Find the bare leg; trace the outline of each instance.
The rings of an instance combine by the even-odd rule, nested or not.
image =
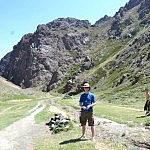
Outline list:
[[[94,136],[94,126],[91,126],[91,127],[92,139]]]
[[[85,133],[86,126],[82,126],[82,134],[84,137]]]

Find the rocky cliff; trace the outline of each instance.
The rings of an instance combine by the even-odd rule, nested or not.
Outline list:
[[[21,86],[25,88],[36,86],[42,83],[51,80],[54,80],[50,83],[57,83],[61,82],[61,80],[75,63],[79,62],[83,55],[82,50],[86,44],[89,40],[89,36],[85,29],[90,28],[90,24],[87,20],[83,21],[72,18],[60,18],[45,25],[39,25],[35,33],[31,34],[24,35],[18,44],[14,46],[13,51],[2,59],[0,65],[1,75],[16,84]],[[76,30],[84,30],[80,32]],[[57,77],[53,77],[57,74]]]

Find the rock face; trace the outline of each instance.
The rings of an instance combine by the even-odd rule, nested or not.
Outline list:
[[[109,20],[113,18],[111,17],[110,17],[106,15],[104,17],[99,19],[99,20],[95,22],[94,26],[99,26],[101,23],[109,21]]]
[[[65,19],[61,18],[49,23],[45,25],[39,25],[35,33],[31,34],[24,35],[21,40],[18,44],[14,46],[13,51],[2,59],[0,65],[0,71],[1,75],[16,84],[21,86],[25,88],[36,86],[41,83],[50,80],[50,84],[59,83],[63,77],[79,58],[82,58],[82,48],[89,40],[88,33],[84,32],[77,32],[73,30],[76,28],[86,28],[90,27],[90,23],[87,21],[83,21],[75,19],[67,18]],[[70,52],[71,51],[76,54],[76,57],[73,57]],[[57,72],[57,77],[55,76]]]
[[[49,28],[50,29],[57,29],[61,28],[59,29],[64,29],[64,30],[72,27],[75,28],[73,27],[82,28],[89,28],[91,25],[88,20],[80,20],[73,18],[59,18],[55,20],[47,24],[47,25]]]
[[[148,15],[150,13],[150,3],[149,0],[145,0],[143,3],[141,3],[141,5],[138,11],[139,12],[139,19],[144,19],[146,21],[146,23],[150,23],[149,21],[149,15]],[[145,19],[144,18],[145,18]]]
[[[20,41],[13,47],[13,51],[4,56],[0,62],[0,75],[17,85],[18,85],[24,88],[33,87],[40,85],[43,85],[43,91],[48,91],[57,87],[62,83],[64,84],[62,93],[66,93],[70,92],[70,95],[81,92],[81,83],[86,80],[90,81],[94,84],[102,84],[110,75],[113,71],[120,70],[120,68],[130,66],[129,71],[132,67],[139,69],[146,67],[150,59],[149,49],[150,37],[149,29],[150,11],[150,5],[149,0],[130,0],[125,6],[120,8],[118,12],[112,17],[105,16],[101,18],[92,26],[88,20],[80,20],[73,18],[59,18],[46,24],[38,25],[35,32],[24,35]],[[96,74],[92,73],[88,77],[84,72],[88,71],[102,63],[113,54],[114,47],[111,47],[113,43],[118,41],[127,43],[124,46],[113,59],[113,63],[108,62],[103,68],[99,68]],[[134,76],[130,74],[118,77],[118,81],[111,86],[114,87],[118,86],[127,80],[129,80],[134,86],[140,79],[141,75],[134,74]],[[108,49],[103,50],[109,44]],[[112,43],[107,40],[114,40]],[[125,41],[130,41],[130,44],[129,44]],[[106,43],[103,47],[103,43]]]
[[[135,7],[141,3],[145,1],[146,0],[131,0],[125,5],[125,9],[129,10]]]

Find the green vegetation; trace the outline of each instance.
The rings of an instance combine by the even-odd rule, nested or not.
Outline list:
[[[51,149],[58,150],[62,149],[63,150],[70,150],[70,149],[74,150],[81,149],[85,149],[96,150],[95,145],[94,143],[90,143],[86,141],[82,141],[82,142],[77,139],[80,135],[79,130],[78,128],[75,129],[74,127],[74,130],[53,135],[51,135],[51,140],[48,139],[40,140],[42,142],[38,142],[37,147],[36,145],[36,150],[46,150]]]
[[[129,126],[145,126],[145,128],[149,128],[150,124],[150,117],[142,117],[144,114],[143,107],[145,100],[145,96],[142,90],[143,90],[145,86],[149,86],[149,84],[142,86],[137,85],[135,86],[126,88],[123,84],[121,88],[110,88],[102,90],[96,89],[91,89],[95,94],[97,98],[97,104],[94,109],[95,117],[103,117],[111,120],[116,122],[125,124]],[[29,111],[30,110],[37,105],[38,102],[41,101],[45,102],[47,105],[45,109],[37,115],[35,119],[37,123],[44,123],[48,122],[51,117],[56,113],[49,109],[53,106],[67,113],[68,117],[72,111],[79,113],[80,108],[78,104],[79,98],[80,95],[73,96],[69,98],[63,98],[63,95],[50,96],[50,100],[46,98],[40,98],[42,99],[30,97],[30,95],[24,95],[16,94],[11,96],[1,98],[0,103],[0,119],[1,125],[0,130],[4,129],[7,126],[13,122],[22,118],[30,114]],[[89,142],[89,140],[85,141],[79,141],[78,138],[81,134],[81,130],[78,125],[79,125],[79,120],[72,120],[71,130],[60,132],[56,134],[52,134],[50,132],[48,137],[43,138],[36,141],[35,149],[40,150],[40,149],[44,150],[53,149],[55,150],[60,149],[77,149],[98,150],[100,146],[107,148],[105,149],[118,150],[122,149],[127,150],[128,148],[128,143],[118,143],[112,142],[108,140],[101,142],[103,143],[97,142]]]
[[[110,104],[102,104],[95,106],[95,115],[99,117],[105,118],[115,121],[119,123],[126,124],[130,126],[134,126],[142,124],[144,125],[148,122],[150,122],[150,118],[142,117],[144,113],[142,109],[138,110],[140,109],[134,109],[131,107],[127,105],[128,106],[117,106]]]
[[[118,41],[118,43],[116,40],[112,39],[107,39],[109,40],[103,41],[97,49],[94,49],[94,52],[89,51],[88,54],[92,56],[94,61],[94,63],[96,66],[106,61],[107,60],[111,59],[117,54],[128,44],[129,40],[122,41]]]
[[[0,101],[14,100],[18,100],[21,99],[19,100],[28,99],[34,98],[30,95],[29,97],[29,95],[21,94],[9,94],[1,96]]]
[[[106,70],[105,70],[102,68],[98,68],[94,73],[94,80],[93,80],[89,83],[91,83],[91,86],[97,84],[95,83],[99,83],[98,82],[101,78],[106,76]]]
[[[110,119],[119,123],[128,124],[126,125],[133,126],[137,126],[142,124],[143,126],[146,124],[150,123],[150,118],[144,117],[142,117],[144,114],[143,108],[145,101],[144,93],[140,93],[140,89],[139,91],[138,89],[136,93],[135,90],[130,90],[132,91],[128,91],[123,94],[123,92],[119,92],[119,93],[113,95],[113,93],[104,93],[101,95],[100,96],[98,92],[95,93],[97,98],[97,104],[95,107],[95,114],[97,117],[101,117],[105,118]],[[78,100],[79,96],[75,96],[70,99],[61,99],[54,102],[62,106],[65,110],[66,111],[68,111],[68,105],[77,111],[81,110],[80,109],[80,107],[78,105]]]
[[[58,93],[64,93],[64,86],[67,82],[70,77],[72,76],[75,71],[77,71],[78,68],[79,70],[80,64],[76,64],[78,65],[74,65],[67,74],[64,78],[62,82],[61,81],[61,85],[58,85],[60,86],[56,89]]]
[[[1,101],[0,99],[0,124],[1,122],[0,130],[6,127],[12,123],[28,115],[29,115],[29,110],[31,110],[35,105],[36,107],[37,101],[36,99],[22,99],[8,100],[8,96],[7,99],[6,97],[7,101],[2,99]],[[15,97],[16,99],[16,94],[15,96],[13,96],[10,98]],[[19,95],[18,97],[20,97]]]
[[[49,121],[51,117],[53,117],[54,114],[49,111],[49,106],[47,106],[43,111],[35,116],[35,119],[37,123],[44,122],[48,121],[47,122]]]
[[[72,50],[69,51],[71,55],[75,60],[77,56],[77,52],[73,50]]]
[[[113,150],[118,150],[122,149],[127,150],[127,149],[126,145],[120,144],[122,143],[118,143],[107,141],[102,143],[92,142],[88,141],[90,140],[81,141],[78,139],[80,135],[80,131],[79,127],[77,127],[72,130],[70,130],[67,132],[60,133],[56,134],[52,134],[50,137],[50,140],[49,138],[41,139],[39,142],[39,139],[36,143],[35,150],[48,150],[52,149],[57,150],[76,150],[78,149],[83,150],[97,150],[101,147],[102,147]]]

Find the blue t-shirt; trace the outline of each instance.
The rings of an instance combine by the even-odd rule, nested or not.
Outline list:
[[[83,106],[87,107],[87,106],[92,104],[92,103],[96,102],[96,99],[93,93],[89,92],[90,93],[84,93],[80,96],[80,100],[79,101],[82,105]],[[93,112],[93,107],[91,107],[87,110],[83,110],[85,109],[81,108],[81,111],[89,112]]]

